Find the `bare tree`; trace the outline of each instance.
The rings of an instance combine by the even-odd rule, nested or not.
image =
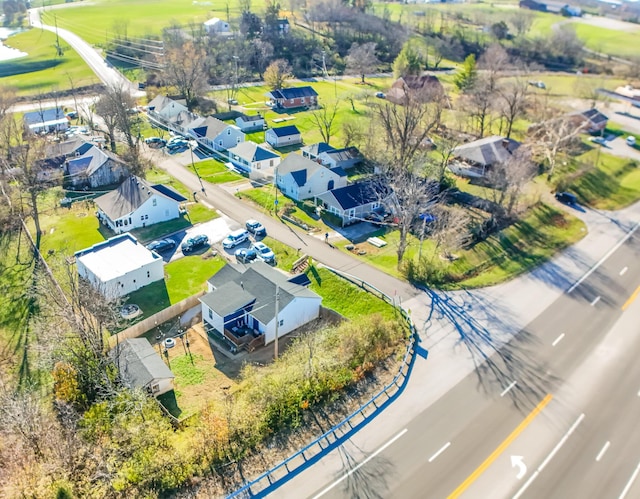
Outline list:
[[[526,112],[528,95],[528,83],[520,78],[516,78],[515,80],[505,83],[499,87],[498,91],[500,98],[499,109],[506,126],[505,138],[510,138],[512,131],[514,122]]]
[[[264,72],[264,80],[269,89],[276,90],[284,88],[287,80],[291,77],[291,68],[288,62],[283,59],[277,59],[268,66]]]
[[[532,179],[538,169],[532,159],[532,154],[530,148],[525,145],[521,145],[508,160],[502,163],[494,164],[490,169],[487,176],[487,180],[493,188],[493,201],[503,207],[508,215],[512,214],[522,194],[524,186]]]
[[[474,84],[465,96],[463,100],[464,104],[467,109],[473,131],[481,138],[484,136],[486,132],[490,132],[493,119],[493,113],[496,104],[494,90],[489,76],[485,74],[481,74],[476,80]]]
[[[346,60],[346,66],[349,73],[361,76],[361,83],[365,84],[365,78],[366,74],[375,71],[380,63],[376,55],[376,43],[371,42],[360,44],[354,42],[349,50]]]
[[[452,258],[454,252],[468,242],[470,235],[468,226],[470,220],[468,215],[465,210],[456,206],[450,206],[442,203],[433,207],[432,212],[434,220],[430,227],[430,237],[435,243],[434,252],[431,259],[436,257],[442,251],[444,257],[448,259]]]
[[[533,153],[542,156],[546,162],[548,179],[552,177],[556,170],[558,155],[566,151],[582,132],[586,131],[588,124],[584,121],[578,121],[574,116],[564,115],[557,115],[549,118],[530,127],[530,142]]]
[[[321,134],[323,141],[330,144],[330,140],[334,133],[335,129],[335,120],[340,101],[335,101],[332,105],[326,104],[319,109],[311,113],[310,118],[311,122],[317,127]]]
[[[167,81],[170,85],[175,86],[178,91],[186,100],[189,110],[192,110],[197,103],[198,98],[205,92],[208,86],[206,62],[206,54],[204,50],[196,47],[192,41],[186,41],[180,46],[173,47],[166,50],[163,57],[164,69],[164,75]]]
[[[365,135],[359,123],[355,121],[345,121],[342,125],[342,135],[344,140],[343,145],[345,148],[354,145],[360,147]]]
[[[518,9],[510,16],[509,21],[515,32],[516,36],[521,37],[527,34],[531,27],[534,19],[533,13],[523,9]]]
[[[96,104],[96,111],[104,120],[110,139],[112,152],[116,147],[115,138],[116,130],[123,134],[130,150],[136,149],[138,144],[138,134],[135,134],[133,130],[134,124],[138,117],[135,112],[135,99],[129,91],[117,85],[106,86],[106,89]]]
[[[450,160],[453,156],[453,152],[456,147],[460,145],[460,141],[452,134],[443,134],[434,135],[433,140],[436,154],[431,156],[429,161],[427,161],[427,172],[430,177],[436,179],[441,185],[445,178],[447,166]]]

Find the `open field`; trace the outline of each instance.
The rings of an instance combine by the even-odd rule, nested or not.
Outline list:
[[[97,0],[86,4],[78,3],[77,6],[56,10],[45,11],[42,15],[43,22],[54,25],[54,12],[59,27],[72,31],[90,43],[100,45],[117,33],[124,37],[158,37],[164,28],[176,23],[184,25],[192,24],[198,27],[205,21],[213,17],[227,19],[226,3],[161,0],[137,0],[133,2],[129,0]],[[233,19],[241,16],[237,1],[229,0],[229,16]]]
[[[71,88],[70,77],[73,82],[73,86],[77,88],[98,83],[99,81],[92,71],[74,50],[63,42],[60,42],[65,54],[61,57],[56,56],[55,42],[56,38],[54,33],[34,29],[11,36],[7,41],[8,46],[19,49],[30,55],[18,59],[0,62],[0,85],[17,87],[20,95],[30,95],[50,92],[56,90],[66,90]]]
[[[640,31],[633,32],[618,30],[613,30],[582,23],[578,21],[570,24],[576,29],[577,36],[585,42],[586,47],[597,52],[623,57],[637,56],[640,42]]]
[[[223,163],[216,159],[212,158],[194,163],[195,168],[202,179],[210,183],[216,184],[219,183],[226,183],[244,179],[241,175],[229,170]],[[191,165],[187,165],[187,169],[192,169]]]

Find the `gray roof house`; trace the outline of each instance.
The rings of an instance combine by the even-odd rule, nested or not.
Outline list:
[[[238,127],[244,132],[259,131],[264,129],[265,125],[265,121],[264,117],[259,114],[253,115],[248,115],[242,114],[236,118],[235,122]]]
[[[312,198],[331,189],[347,186],[347,176],[343,169],[339,167],[331,169],[323,165],[297,154],[292,153],[287,156],[277,168],[276,173],[276,183],[278,188],[287,196],[297,201]]]
[[[173,389],[173,381],[175,376],[146,338],[131,338],[123,341],[110,351],[111,356],[116,364],[122,381],[130,388],[142,388],[156,397]]]
[[[322,298],[302,285],[291,282],[289,276],[263,262],[256,262],[249,265],[239,265],[227,264],[221,270],[208,280],[208,293],[201,297],[203,321],[210,333],[214,334],[234,351],[245,346],[268,344],[276,339],[276,322],[278,338],[317,318],[320,312]],[[278,313],[276,318],[276,298]]]
[[[335,149],[327,143],[323,142],[317,143],[302,147],[301,151],[303,156],[312,160],[316,160],[321,153],[329,151],[334,151]]]
[[[273,177],[273,170],[281,163],[281,158],[278,154],[251,141],[245,141],[228,150],[228,157],[233,166],[244,172],[249,174],[250,178],[255,179],[265,180]]]
[[[66,131],[69,127],[69,122],[62,108],[59,107],[50,109],[27,112],[23,115],[23,123],[26,130],[33,133],[47,133],[57,131]]]
[[[356,147],[352,146],[350,147],[330,150],[319,153],[317,159],[323,164],[328,167],[333,168],[339,167],[345,169],[351,168],[362,162],[362,157],[359,151]]]
[[[180,204],[186,201],[184,197],[170,188],[163,185],[151,185],[141,178],[133,176],[124,181],[117,189],[99,197],[94,200],[98,208],[97,216],[100,222],[116,233],[120,233],[180,217]]]
[[[64,184],[76,189],[83,188],[95,188],[118,184],[128,177],[130,173],[125,163],[121,160],[114,153],[100,148],[93,144],[86,145],[70,145],[68,149],[74,151],[67,156],[67,160],[64,165],[65,177]]]
[[[202,146],[213,151],[221,151],[229,149],[245,141],[245,135],[237,126],[228,124],[218,119],[211,117],[200,117],[188,124],[188,134],[192,137]]]
[[[162,95],[158,95],[147,106],[148,116],[153,123],[158,124],[163,127],[178,133],[183,134],[187,133],[187,125],[199,117],[197,115],[190,112],[185,104]]]
[[[316,205],[320,204],[325,209],[330,213],[340,218],[343,226],[358,222],[364,220],[367,215],[376,209],[383,205],[389,206],[393,193],[389,187],[380,182],[373,180],[351,184],[344,187],[335,189],[316,196]]]
[[[448,167],[454,174],[461,176],[475,178],[483,178],[491,166],[497,163],[503,163],[508,161],[521,144],[513,139],[509,139],[499,136],[492,136],[481,139],[456,147],[453,151],[453,159],[449,162]]]

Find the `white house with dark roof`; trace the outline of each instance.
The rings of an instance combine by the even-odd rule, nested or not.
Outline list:
[[[267,129],[265,133],[265,141],[273,147],[283,147],[301,144],[302,142],[302,137],[301,133],[295,125]]]
[[[371,212],[383,205],[389,206],[393,193],[389,187],[379,182],[373,181],[363,181],[357,183],[351,184],[341,188],[331,190],[316,196],[315,203],[321,206],[330,213],[340,218],[343,226],[358,222],[362,220]]]
[[[175,376],[146,338],[130,338],[122,341],[109,352],[117,367],[120,378],[125,385],[130,388],[140,388],[157,397],[173,389]]]
[[[245,141],[228,150],[229,161],[237,168],[251,175],[262,177],[272,177],[274,168],[278,166],[281,161],[281,157],[277,154],[251,141]]]
[[[236,118],[235,122],[242,132],[247,132],[260,131],[264,129],[265,125],[265,121],[264,117],[259,114],[253,115],[248,115],[242,114]]]
[[[276,170],[276,183],[281,192],[287,196],[297,201],[313,198],[329,190],[347,186],[347,175],[341,167],[331,169],[298,154],[292,153],[285,157]]]
[[[278,322],[278,337],[283,336],[319,317],[322,298],[305,287],[289,281],[289,277],[283,273],[262,262],[256,262],[247,266],[228,264],[208,280],[208,291],[200,300],[202,307],[202,316],[206,329],[238,347],[256,341],[267,344],[275,340],[276,324]],[[276,299],[278,303],[278,313],[276,318]]]
[[[187,135],[188,124],[199,118],[199,116],[189,111],[186,105],[181,102],[174,100],[162,95],[158,95],[147,105],[147,113],[149,118],[152,122],[177,133]]]
[[[141,178],[133,176],[124,181],[117,189],[101,196],[94,200],[98,208],[97,216],[101,223],[105,224],[108,228],[117,233],[121,233],[177,218],[181,215],[180,210],[181,203],[185,202],[186,198],[168,187],[161,185],[151,185]]]
[[[336,150],[332,146],[327,143],[323,142],[319,142],[314,144],[308,145],[301,148],[301,150],[303,157],[313,160],[316,160],[321,153]]]
[[[212,117],[201,117],[192,121],[188,126],[188,134],[192,137],[202,146],[213,151],[222,151],[227,150],[245,141],[245,135],[237,126],[228,124],[222,121]]]
[[[499,136],[489,136],[454,148],[452,152],[452,158],[447,167],[455,174],[461,176],[475,178],[483,178],[494,164],[507,162],[518,148],[521,144],[517,141]]]
[[[324,165],[330,168],[334,168],[339,167],[343,169],[348,169],[353,167],[362,162],[362,157],[359,151],[355,146],[345,148],[328,150],[318,154],[317,159],[319,161]]]
[[[111,152],[100,148],[93,144],[79,145],[68,158],[64,164],[65,177],[64,180],[65,185],[70,186],[76,189],[85,188],[95,188],[117,184],[121,182],[130,175],[127,165],[117,156]]]
[[[164,279],[164,263],[162,258],[156,253],[147,249],[130,234],[122,234],[75,253],[75,257],[78,274],[109,299],[127,295],[147,285]]]
[[[48,133],[58,131],[66,131],[69,127],[69,121],[61,107],[49,109],[27,112],[23,115],[23,122],[25,130],[34,133]]]

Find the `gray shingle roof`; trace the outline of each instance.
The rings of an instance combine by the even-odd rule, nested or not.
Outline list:
[[[28,125],[32,125],[46,122],[59,120],[65,118],[65,115],[61,107],[39,111],[28,112],[23,115],[24,122]]]
[[[278,155],[266,149],[251,141],[245,141],[230,149],[228,151],[250,162],[278,158]]]
[[[375,181],[364,181],[352,184],[343,187],[335,189],[319,195],[318,198],[330,205],[339,205],[342,210],[356,208],[377,201],[382,201],[391,194],[391,189],[387,186]]]
[[[453,156],[479,165],[488,166],[501,162],[505,162],[511,157],[513,153],[521,144],[513,139],[507,139],[500,136],[491,136],[456,147],[453,151]]]
[[[171,371],[166,365],[147,339],[143,338],[131,338],[120,342],[118,346],[111,350],[110,354],[115,361],[121,376],[125,383],[131,387],[140,388],[147,388],[153,381],[161,379],[171,379],[175,377]]]
[[[192,129],[198,137],[205,137],[213,139],[219,135],[228,127],[237,128],[213,117],[207,117],[205,118],[200,118],[189,124],[189,129]]]

